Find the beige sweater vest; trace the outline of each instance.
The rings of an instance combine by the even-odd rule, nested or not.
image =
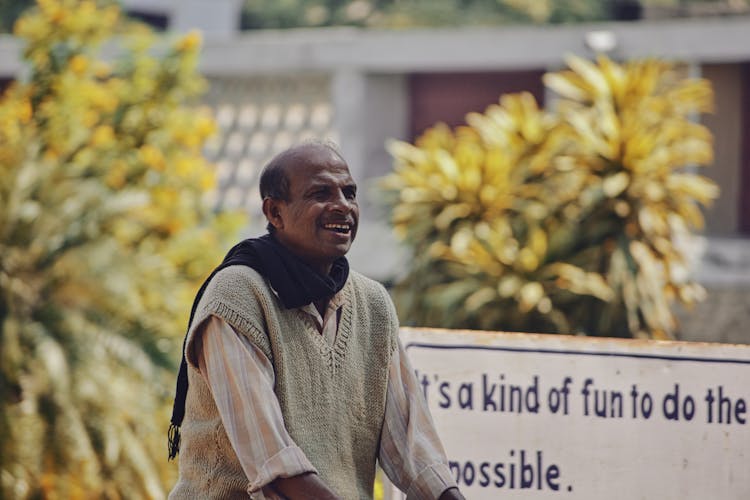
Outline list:
[[[274,388],[288,432],[316,468],[324,481],[339,495],[347,500],[371,498],[381,430],[384,416],[388,371],[392,354],[397,345],[397,317],[389,296],[380,284],[352,271],[342,291],[344,298],[337,337],[332,346],[325,342],[308,315],[297,309],[284,309],[266,281],[254,270],[245,266],[231,266],[217,273],[205,291],[189,330],[185,353],[188,363],[189,389],[186,401],[186,414],[181,428],[182,440],[179,458],[179,479],[169,499],[247,499],[249,483],[229,442],[208,386],[196,368],[196,358],[193,352],[196,327],[211,315],[219,316],[262,350],[273,364],[276,379]]]

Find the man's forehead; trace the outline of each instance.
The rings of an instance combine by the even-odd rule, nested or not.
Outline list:
[[[347,168],[329,168],[324,167],[314,170],[305,175],[297,175],[290,179],[290,187],[293,192],[302,193],[308,190],[323,187],[345,187],[352,186],[356,187],[356,184],[352,178]]]
[[[333,150],[314,150],[311,154],[301,155],[296,155],[296,158],[288,164],[286,171],[289,181],[294,184],[315,181],[344,181],[353,183],[348,166],[344,160],[338,155]]]
[[[336,165],[312,165],[299,169],[296,176],[303,179],[307,178],[312,179],[339,179],[346,178],[351,179],[351,175],[347,165],[343,163]]]

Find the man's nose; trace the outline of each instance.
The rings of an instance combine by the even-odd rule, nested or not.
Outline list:
[[[338,211],[347,212],[351,211],[352,207],[353,201],[348,198],[343,191],[339,190],[333,198],[331,208]]]

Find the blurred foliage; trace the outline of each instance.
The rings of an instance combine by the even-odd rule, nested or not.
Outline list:
[[[278,29],[303,27],[348,26],[391,28],[455,26],[491,26],[511,24],[550,24],[630,19],[634,12],[641,12],[643,8],[653,8],[665,10],[675,16],[684,16],[688,6],[706,6],[704,15],[709,15],[712,9],[723,15],[738,15],[747,14],[750,4],[748,0],[385,0],[244,0],[240,24],[242,29]],[[0,0],[0,32],[7,32],[23,9],[33,4],[32,0]]]
[[[200,38],[189,33],[169,47],[157,45],[147,29],[124,21],[116,4],[91,0],[41,0],[16,23],[15,34],[24,40],[25,77],[11,85],[0,98],[0,448],[0,495],[5,498],[163,498],[175,467],[167,467],[166,433],[181,342],[193,293],[242,223],[240,215],[214,215],[206,202],[206,193],[214,186],[214,171],[201,155],[202,144],[216,129],[211,115],[193,104],[205,83],[195,70]],[[107,46],[115,57],[99,58],[99,45],[117,34],[117,43]]]
[[[421,26],[495,25],[513,23],[531,23],[568,22],[606,19],[608,12],[607,4],[598,0],[568,0],[564,1],[542,0],[531,2],[520,0],[343,0],[245,0],[241,24],[244,29],[305,27],[342,25],[399,28]]]
[[[700,299],[704,290],[689,279],[682,242],[690,238],[689,228],[700,228],[704,219],[697,203],[708,205],[718,194],[717,186],[693,170],[712,161],[712,139],[708,130],[693,119],[712,108],[712,92],[708,81],[683,78],[675,66],[655,60],[634,61],[620,65],[602,56],[594,63],[571,55],[567,60],[570,70],[544,75],[545,86],[559,95],[552,110],[542,110],[529,93],[506,95],[483,114],[470,113],[466,125],[453,130],[442,124],[428,130],[414,144],[395,142],[388,144],[396,169],[382,181],[396,233],[413,251],[414,259],[409,274],[394,291],[401,316],[407,324],[514,331],[670,338],[677,329],[670,305],[676,300],[688,305]]]
[[[449,0],[244,0],[241,25],[243,29],[284,28],[328,26],[352,26],[394,28],[451,26],[490,26],[512,24],[548,24],[629,19],[634,15],[638,17],[643,7],[678,8],[691,3],[717,4],[715,0]],[[737,14],[747,13],[747,0],[727,0]]]

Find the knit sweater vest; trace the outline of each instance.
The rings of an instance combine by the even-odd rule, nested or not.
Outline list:
[[[337,337],[333,345],[327,343],[310,317],[299,309],[285,309],[264,278],[254,270],[245,266],[231,266],[220,271],[210,282],[199,304],[188,334],[186,349],[189,383],[179,462],[179,479],[169,499],[233,499],[248,498],[247,490],[250,484],[228,439],[209,388],[199,372],[193,350],[196,328],[211,315],[220,317],[259,348],[271,361],[275,374],[275,393],[278,399],[287,431],[315,467],[325,483],[344,499],[372,499],[376,460],[384,417],[388,373],[391,357],[397,345],[398,321],[393,305],[386,291],[380,284],[352,271],[341,292],[344,297]]]

